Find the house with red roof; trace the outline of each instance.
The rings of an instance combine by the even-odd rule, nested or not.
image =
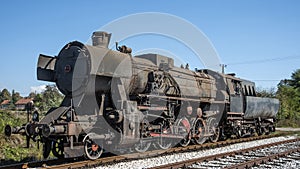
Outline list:
[[[31,98],[23,98],[19,100],[15,103],[16,109],[20,110],[24,110],[26,108],[26,104],[33,101],[33,99]]]
[[[10,100],[3,100],[0,105],[0,109],[8,109],[10,104]]]

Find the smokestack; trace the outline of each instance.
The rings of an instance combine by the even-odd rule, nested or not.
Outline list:
[[[95,31],[97,32],[93,32],[92,37],[93,46],[104,47],[104,48],[108,48],[109,42],[110,42],[111,34],[112,33],[109,33],[101,31]]]

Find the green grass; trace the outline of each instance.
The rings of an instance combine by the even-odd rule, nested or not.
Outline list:
[[[30,144],[30,148],[25,148],[26,146],[25,136],[19,135],[13,135],[10,137],[6,137],[4,134],[4,129],[7,124],[11,125],[12,126],[20,126],[25,123],[26,123],[26,112],[16,114],[15,112],[5,111],[0,111],[0,155],[1,165],[8,164],[16,162],[20,162],[31,161],[34,159],[41,159],[42,157],[42,150],[37,149],[37,147],[36,143],[32,141]]]
[[[287,127],[296,128],[300,128],[300,120],[294,119],[281,119],[280,121],[279,119],[276,125],[278,127]]]
[[[23,113],[13,113],[10,111],[0,111],[0,132],[3,133],[4,131],[5,126],[8,124],[12,126],[15,126],[22,125],[25,121],[26,123]]]

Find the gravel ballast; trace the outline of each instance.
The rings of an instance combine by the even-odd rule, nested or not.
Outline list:
[[[295,136],[284,136],[286,137],[280,136],[282,137],[278,137],[260,140],[247,142],[245,143],[239,143],[223,147],[206,150],[200,150],[193,152],[178,153],[170,155],[163,155],[159,157],[155,157],[124,162],[109,165],[99,166],[98,168],[104,169],[119,168],[117,169],[126,168],[134,168],[139,169],[153,167],[168,164],[186,160],[188,159],[197,158],[228,152],[236,151],[242,149],[258,146],[286,140],[293,139],[297,137]]]

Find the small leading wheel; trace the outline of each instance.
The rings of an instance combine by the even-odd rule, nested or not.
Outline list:
[[[139,143],[135,144],[134,148],[135,150],[136,151],[141,153],[145,152],[150,148],[151,144],[151,142],[148,142],[141,140],[140,139]]]
[[[85,154],[88,159],[95,160],[99,158],[102,154],[103,152],[103,148],[97,144],[92,140],[88,138],[88,139],[85,140],[84,149]]]
[[[193,137],[193,142],[196,144],[203,144],[207,139],[208,138],[204,136],[205,134],[205,122],[203,120],[198,118],[198,120],[197,118],[194,124],[193,131],[194,139]]]
[[[43,156],[44,158],[48,158],[49,155],[51,151],[51,141],[47,140],[46,140],[43,145]]]
[[[63,143],[64,145],[64,140],[62,137],[61,139],[57,139],[57,140],[52,142],[52,152],[55,157],[60,158],[64,158],[64,148]]]

